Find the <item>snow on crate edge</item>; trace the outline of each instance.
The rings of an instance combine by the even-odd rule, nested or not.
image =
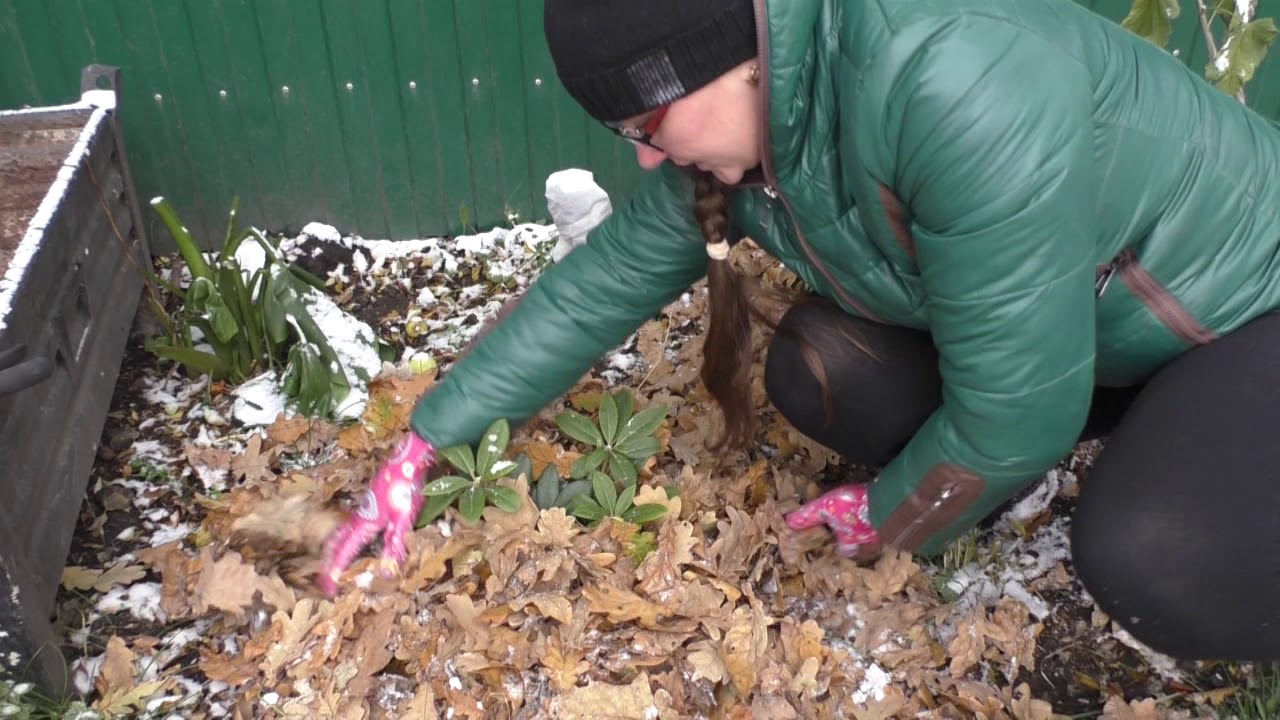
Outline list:
[[[12,308],[12,303],[26,276],[27,270],[43,239],[45,231],[76,175],[80,165],[90,151],[90,144],[104,118],[111,112],[111,108],[99,107],[93,112],[42,201],[38,207],[11,259],[8,268],[0,282],[0,332],[8,327],[8,317]],[[78,105],[71,108],[88,107],[87,105]]]

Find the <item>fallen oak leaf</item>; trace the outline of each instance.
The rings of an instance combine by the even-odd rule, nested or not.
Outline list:
[[[558,691],[563,692],[575,687],[579,676],[587,672],[591,666],[583,658],[583,654],[576,650],[563,650],[558,642],[547,648],[546,652],[539,662],[550,671],[550,680],[552,687]]]
[[[1160,720],[1155,699],[1149,698],[1140,701],[1134,700],[1126,703],[1123,697],[1112,695],[1104,706],[1099,720]]]
[[[292,607],[292,613],[282,610],[278,611],[273,615],[271,632],[275,637],[259,667],[268,683],[275,681],[278,671],[291,661],[302,656],[304,652],[302,645],[306,640],[312,629],[320,619],[316,601],[310,598],[304,598]],[[324,603],[325,609],[330,609],[329,603]]]
[[[64,567],[61,583],[67,590],[80,591],[92,589],[101,593],[106,592],[117,585],[129,585],[145,577],[146,572],[144,568],[121,561],[104,570],[91,569],[80,566]]]
[[[704,678],[713,683],[718,683],[724,680],[728,673],[719,651],[709,640],[701,640],[693,643],[689,646],[691,651],[686,658],[693,670],[693,679]]]
[[[542,616],[558,621],[565,625],[571,624],[573,617],[573,606],[569,599],[562,594],[546,593],[537,593],[524,596],[509,604],[512,611],[520,611],[530,605],[534,606]]]
[[[239,553],[232,551],[214,561],[212,548],[206,547],[201,550],[201,571],[194,588],[191,604],[196,614],[203,614],[212,608],[233,614],[238,617],[242,615],[245,607],[252,605],[255,592],[261,592],[263,601],[279,610],[287,610],[293,607],[295,600],[294,592],[277,576],[261,577],[252,566],[244,562]]]
[[[165,691],[174,682],[172,678],[164,678],[137,685],[118,695],[107,697],[103,697],[93,704],[93,708],[102,711],[109,717],[136,717],[138,711],[153,697]]]
[[[901,552],[891,548],[886,548],[871,570],[861,575],[870,593],[869,605],[875,606],[902,591],[913,577],[920,572],[920,568],[914,561],[909,553]]]
[[[231,461],[231,471],[234,477],[243,477],[246,483],[251,483],[262,480],[272,480],[276,477],[271,468],[272,463],[280,453],[279,447],[272,447],[263,451],[263,433],[254,432],[248,440],[244,452]]]
[[[107,642],[101,665],[94,685],[105,702],[124,693],[135,684],[136,676],[135,662],[137,657],[128,647],[124,640],[114,634]]]
[[[604,683],[592,683],[584,687],[576,687],[554,699],[551,704],[551,716],[567,720],[599,720],[605,718],[613,720],[648,720],[656,708],[653,694],[647,674],[641,672],[630,685],[612,685]]]
[[[659,620],[673,614],[669,608],[647,600],[628,590],[611,585],[605,585],[583,588],[582,595],[589,602],[588,609],[590,613],[606,615],[611,622],[618,623],[636,621],[643,627],[654,629],[660,628]]]
[[[636,572],[637,588],[640,592],[660,600],[667,600],[670,593],[681,580],[681,566],[693,562],[692,548],[699,542],[693,538],[693,525],[686,521],[676,522],[665,522],[658,533],[658,546],[645,560]]]
[[[735,610],[732,622],[719,648],[721,660],[734,687],[741,698],[749,698],[752,690],[756,685],[761,662],[768,649],[768,639],[767,626],[763,613],[753,608],[740,607]]]
[[[272,424],[266,428],[267,437],[274,446],[291,446],[301,451],[308,452],[336,439],[338,430],[332,423],[299,415],[287,419],[281,412]]]
[[[231,526],[232,531],[246,536],[272,540],[296,545],[310,552],[319,551],[325,539],[346,519],[346,515],[336,510],[321,507],[314,497],[309,495],[292,495],[285,497],[269,498],[260,502],[250,513],[234,520]]]
[[[679,496],[669,497],[665,488],[654,485],[641,485],[638,490],[632,503],[637,506],[648,504],[662,505],[668,510],[664,518],[679,518],[681,508],[681,500]]]

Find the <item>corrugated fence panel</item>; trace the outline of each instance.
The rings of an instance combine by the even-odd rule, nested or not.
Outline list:
[[[183,0],[0,0],[0,108],[52,105],[76,100],[81,67],[92,62],[120,66],[124,74],[122,113],[136,183],[144,199],[161,194],[171,197],[188,226],[209,246],[221,242],[232,198],[241,198],[241,220],[274,230],[295,231],[312,219],[371,237],[402,238],[456,233],[518,220],[546,219],[543,181],[554,170],[571,167],[589,168],[616,200],[625,197],[640,181],[632,150],[588,118],[560,87],[542,38],[541,0]],[[1186,0],[1171,43],[1192,70],[1202,71],[1208,56],[1192,3]],[[1271,118],[1280,115],[1280,60],[1267,61],[1250,87],[1250,103]],[[1114,21],[1125,17],[1131,0],[1078,0]],[[1280,0],[1261,0],[1259,15],[1280,17]],[[158,248],[167,247],[168,239],[153,217],[149,228]]]

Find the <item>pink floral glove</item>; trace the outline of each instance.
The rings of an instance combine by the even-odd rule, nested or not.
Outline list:
[[[879,543],[879,536],[868,520],[869,505],[867,484],[851,484],[836,488],[803,505],[785,516],[786,523],[793,530],[799,531],[825,524],[835,536],[838,554],[847,557],[854,557],[862,547]]]
[[[424,499],[422,491],[425,474],[435,460],[435,447],[410,430],[401,439],[390,456],[371,481],[356,512],[326,540],[322,555],[321,568],[316,580],[317,586],[329,597],[336,595],[341,574],[362,550],[382,531],[383,546],[380,558],[380,574],[385,578],[395,577],[407,556],[405,538],[412,529]]]

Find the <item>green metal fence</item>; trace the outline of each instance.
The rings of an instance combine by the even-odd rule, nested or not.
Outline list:
[[[94,62],[123,68],[122,116],[136,184],[144,199],[162,193],[173,200],[190,229],[207,238],[220,233],[233,195],[242,198],[242,218],[260,226],[287,231],[315,219],[367,236],[401,238],[443,234],[506,222],[510,214],[524,219],[545,217],[543,186],[547,174],[566,167],[588,167],[611,194],[624,197],[640,177],[629,148],[588,120],[559,86],[541,36],[541,0],[0,0],[0,108],[58,104],[77,99],[80,67]],[[1185,0],[1172,44],[1192,68],[1204,68],[1206,53],[1191,0]],[[1280,62],[1272,59],[1250,88],[1251,104],[1273,118],[1280,114]],[[1085,5],[1115,20],[1124,16],[1130,0],[1080,0]],[[1280,0],[1261,0],[1259,15],[1280,15]]]

